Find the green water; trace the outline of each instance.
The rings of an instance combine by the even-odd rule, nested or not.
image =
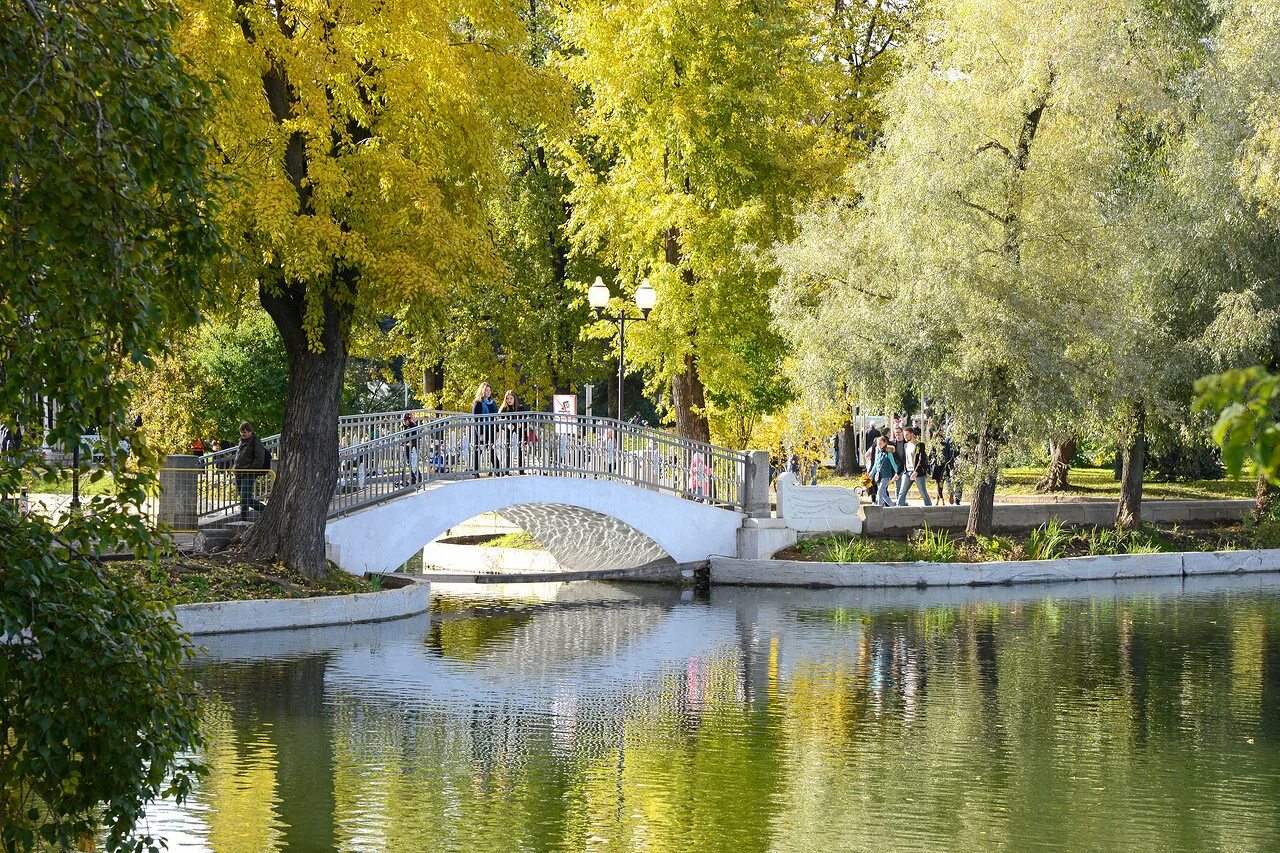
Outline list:
[[[149,827],[169,837],[172,849],[256,853],[264,850],[607,851],[1084,850],[1280,850],[1280,579],[1261,577],[1190,585],[1175,581],[876,594],[716,588],[707,601],[658,587],[564,586],[548,601],[439,599],[431,618],[357,628],[211,639],[198,675],[209,702],[205,727],[210,774],[187,806],[153,808]]]

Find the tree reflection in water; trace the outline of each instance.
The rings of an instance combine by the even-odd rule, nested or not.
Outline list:
[[[574,587],[571,602],[443,602],[431,620],[322,632],[307,638],[210,641],[212,659],[200,665],[200,678],[210,698],[210,778],[190,808],[157,808],[151,825],[183,833],[183,850],[342,849],[701,851],[896,849],[1268,849],[1280,845],[1273,809],[1280,777],[1280,585],[1253,579],[1191,587],[1167,583],[884,594],[715,588],[709,603],[688,601],[665,588]],[[270,798],[270,813],[254,811],[239,790]]]

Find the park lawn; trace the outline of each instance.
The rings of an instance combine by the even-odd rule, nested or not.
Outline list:
[[[235,600],[304,598],[376,591],[381,588],[379,583],[349,574],[335,567],[322,579],[313,581],[278,564],[252,563],[236,560],[229,556],[215,555],[166,556],[156,564],[146,561],[110,561],[104,564],[109,573],[130,578],[140,583],[157,600],[172,604],[183,604]]]
[[[24,483],[31,494],[47,494],[70,495],[73,491],[73,479],[69,471],[64,471],[58,476],[49,479],[29,476],[24,479]],[[80,492],[82,496],[104,495],[111,494],[114,487],[114,478],[108,473],[104,473],[96,480],[92,478],[93,470],[86,469],[81,471],[80,484]]]
[[[1251,476],[1238,479],[1204,480],[1166,482],[1144,481],[1143,496],[1147,499],[1220,499],[1253,498],[1255,494],[1255,480]],[[1072,468],[1068,477],[1072,488],[1064,493],[1084,497],[1119,498],[1120,485],[1110,468]],[[1002,472],[997,494],[1016,495],[1035,495],[1035,485],[1045,473],[1041,468],[1008,468]]]
[[[1149,480],[1144,483],[1143,494],[1145,499],[1223,499],[1254,498],[1256,482],[1248,472],[1239,479],[1204,480],[1167,482],[1153,482]],[[1118,498],[1120,489],[1110,468],[1096,468],[1076,467],[1071,469],[1069,477],[1072,489],[1055,494],[1097,498]],[[1045,472],[1040,468],[1007,468],[1002,471],[996,495],[1035,495],[1035,485]],[[820,476],[820,482],[827,485],[860,486],[860,479],[835,477],[825,470]],[[935,488],[930,480],[931,497]]]

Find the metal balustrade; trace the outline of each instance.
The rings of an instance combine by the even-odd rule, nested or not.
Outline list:
[[[414,427],[340,449],[339,475],[330,515],[339,515],[407,493],[435,480],[528,474],[610,480],[728,508],[744,508],[747,454],[677,437],[664,431],[610,419],[536,412],[489,415],[449,414]]]
[[[375,439],[383,435],[400,430],[403,415],[407,412],[412,413],[416,420],[428,420],[452,413],[433,409],[407,409],[398,411],[340,416],[338,425],[339,447],[345,447]],[[231,468],[238,447],[234,445],[224,450],[206,454],[200,458],[200,465],[210,468]],[[280,433],[262,438],[264,445],[277,460],[280,456]]]

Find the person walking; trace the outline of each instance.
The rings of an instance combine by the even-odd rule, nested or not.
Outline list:
[[[504,417],[499,418],[502,425],[505,448],[505,471],[507,475],[514,473],[523,473],[524,457],[524,443],[528,428],[524,418],[519,417],[520,413],[526,411],[513,390],[508,389],[497,412]],[[516,466],[512,468],[512,450],[514,446],[516,453]]]
[[[906,486],[905,482],[906,476],[906,441],[904,429],[900,426],[894,425],[888,442],[890,450],[894,453],[896,465],[896,475],[894,481],[894,499],[896,504],[896,499],[904,493]]]
[[[233,467],[240,498],[240,519],[247,522],[249,509],[253,509],[259,512],[265,511],[265,505],[254,496],[256,480],[270,466],[270,456],[262,442],[255,434],[253,425],[245,420],[239,427],[240,441],[236,451]]]
[[[953,478],[953,472],[956,455],[955,447],[949,436],[944,436],[935,446],[932,453],[931,468],[931,474],[935,484],[936,500],[940,506],[949,503],[956,504]],[[950,496],[949,500],[944,500],[944,484],[947,492]]]
[[[411,485],[416,484],[420,481],[419,464],[419,446],[420,431],[416,429],[417,425],[412,412],[405,412],[402,417],[401,430],[405,433],[404,454],[408,476],[402,485]]]
[[[904,455],[905,462],[896,503],[899,507],[907,504],[907,497],[912,484],[917,485],[925,506],[932,506],[927,486],[928,461],[924,445],[919,439],[916,427],[909,425],[904,429],[905,438]]]
[[[873,422],[864,433],[862,442],[864,459],[863,460],[864,469],[869,473],[874,460],[877,447],[876,441],[882,433],[881,429]]]
[[[877,506],[886,507],[891,506],[889,491],[889,483],[896,479],[899,469],[893,449],[884,435],[879,435],[876,440],[875,453],[870,470],[876,485],[876,490],[874,502]]]
[[[473,414],[476,418],[473,439],[473,469],[478,476],[481,470],[480,463],[482,446],[486,448],[491,471],[499,467],[495,444],[496,434],[496,424],[495,419],[499,408],[493,397],[491,385],[487,381],[481,383],[478,387],[473,404]]]

